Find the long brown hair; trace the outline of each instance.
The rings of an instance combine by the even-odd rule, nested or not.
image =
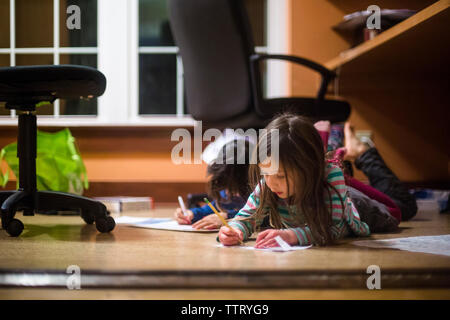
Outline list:
[[[266,128],[266,137],[260,136],[256,152],[258,152],[258,164],[266,159],[261,159],[260,148],[267,148],[265,153],[270,158],[273,150],[271,135],[274,129],[278,129],[279,140],[279,163],[283,166],[288,188],[288,193],[293,195],[285,200],[291,216],[298,224],[304,223],[310,228],[315,245],[327,245],[333,242],[331,231],[332,222],[331,209],[331,196],[330,189],[333,188],[327,181],[325,170],[325,159],[323,143],[320,136],[308,118],[290,113],[284,113],[270,122]],[[278,210],[278,197],[266,186],[260,184],[260,204],[255,213],[251,218],[255,218],[256,225],[268,215],[271,227],[278,229],[288,228],[283,223]],[[257,164],[251,164],[249,170],[249,179],[252,186],[256,186],[261,180],[261,171]],[[289,189],[289,181],[292,177],[295,190],[292,193]],[[326,194],[330,202],[328,207],[325,202]],[[297,212],[293,212],[290,208],[294,204]]]

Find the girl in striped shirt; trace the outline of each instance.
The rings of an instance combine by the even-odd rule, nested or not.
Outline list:
[[[342,170],[337,166],[325,161],[324,149],[320,135],[309,120],[301,116],[289,114],[283,114],[272,121],[266,128],[267,136],[260,138],[255,155],[259,154],[258,164],[250,164],[250,180],[255,187],[245,205],[229,223],[231,229],[224,226],[219,230],[219,241],[225,245],[236,245],[241,240],[247,240],[253,232],[264,230],[257,235],[255,248],[263,248],[279,246],[274,238],[278,236],[291,245],[330,245],[336,240],[352,234],[362,236],[370,235],[369,226],[361,221],[358,212],[350,199]],[[274,129],[278,131],[278,144],[279,156],[272,156],[271,136]],[[278,167],[277,171],[268,171],[274,167]],[[266,154],[267,158],[262,158],[261,154]],[[261,147],[266,151],[261,153]]]

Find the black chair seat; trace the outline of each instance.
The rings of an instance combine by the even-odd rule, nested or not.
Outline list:
[[[212,128],[224,129],[227,128],[240,128],[244,129],[255,128],[264,128],[272,119],[276,115],[284,111],[289,111],[294,113],[309,116],[313,121],[327,120],[333,123],[346,121],[350,114],[351,108],[347,101],[334,99],[328,99],[321,102],[320,106],[317,105],[317,100],[313,98],[288,97],[290,98],[276,98],[263,100],[265,114],[261,116],[251,110],[234,117],[229,118],[218,121],[203,121],[202,125],[203,129]],[[198,120],[202,120],[200,117]]]
[[[245,113],[229,118],[218,121],[205,121],[201,118],[194,118],[195,120],[202,121],[202,129],[205,130],[209,128],[215,128],[221,130],[228,128],[239,128],[244,130],[252,128],[254,129],[263,128],[270,122],[271,118],[260,117],[255,113],[250,111]]]
[[[316,98],[298,97],[291,97],[287,98],[282,98],[264,99],[264,110],[267,110],[267,114],[272,115],[278,111],[282,110],[289,111],[299,114],[309,116],[313,121],[323,120],[327,120],[333,123],[336,122],[344,122],[349,117],[351,110],[351,106],[347,101],[335,99],[330,99],[322,100],[319,106]]]
[[[52,102],[58,98],[68,98],[93,97],[99,96],[104,93],[106,86],[106,80],[103,74],[94,68],[82,66],[70,65],[44,65],[40,66],[24,66],[0,68],[0,101],[7,101],[7,108],[14,108],[21,109],[21,105],[34,104],[43,101],[48,101]]]

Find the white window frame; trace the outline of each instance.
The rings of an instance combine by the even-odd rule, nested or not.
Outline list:
[[[59,99],[54,102],[54,116],[38,116],[38,125],[55,126],[167,126],[173,127],[184,126],[195,126],[195,122],[191,115],[183,115],[183,71],[181,59],[177,57],[177,98],[176,115],[139,115],[139,53],[156,54],[167,53],[178,54],[178,47],[139,47],[139,21],[138,16],[139,0],[98,0],[97,35],[97,48],[60,48],[59,43],[59,0],[53,0],[54,22],[54,40],[53,47],[45,48],[15,48],[15,0],[10,0],[10,49],[0,49],[0,53],[10,53],[10,65],[15,67],[15,54],[20,53],[39,54],[51,52],[54,56],[54,65],[59,64],[59,54],[63,53],[74,54],[97,54],[97,67],[105,76],[107,80],[107,87],[105,92],[98,100],[98,112],[96,116],[68,116],[59,114]],[[288,41],[287,37],[288,25],[288,0],[267,0],[267,47],[256,47],[256,52],[286,54],[288,50]],[[283,96],[288,93],[287,82],[288,69],[285,62],[269,62],[267,72],[268,76],[267,91],[268,97]],[[0,117],[0,125],[16,125],[17,121],[14,109],[9,117]]]
[[[60,11],[59,0],[53,0],[53,47],[20,48],[16,48],[15,39],[16,30],[15,19],[15,0],[10,0],[10,48],[0,48],[0,54],[10,54],[10,66],[16,66],[16,54],[53,54],[53,65],[59,65],[60,61],[60,54],[98,54],[98,51],[96,47],[60,47],[59,36]],[[58,125],[68,123],[76,123],[84,120],[89,116],[81,116],[82,120],[73,116],[60,117],[60,101],[58,98],[53,104],[54,114],[50,116],[43,115],[39,116],[38,123],[53,125]],[[10,117],[4,116],[0,118],[0,125],[4,125],[15,124],[17,121],[15,110],[11,110]]]
[[[289,0],[267,0],[267,18],[267,51],[272,54],[289,54],[290,50],[290,28],[289,12],[290,8],[289,4]],[[268,80],[267,87],[267,97],[287,97],[290,93],[289,82],[288,78],[289,74],[289,64],[285,61],[269,61],[267,67],[267,76]]]

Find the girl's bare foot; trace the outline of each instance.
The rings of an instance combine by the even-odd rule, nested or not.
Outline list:
[[[344,157],[345,160],[354,160],[364,153],[364,152],[368,150],[368,146],[357,138],[352,127],[351,126],[349,122],[347,122],[344,127],[345,147],[347,152],[346,153]]]

